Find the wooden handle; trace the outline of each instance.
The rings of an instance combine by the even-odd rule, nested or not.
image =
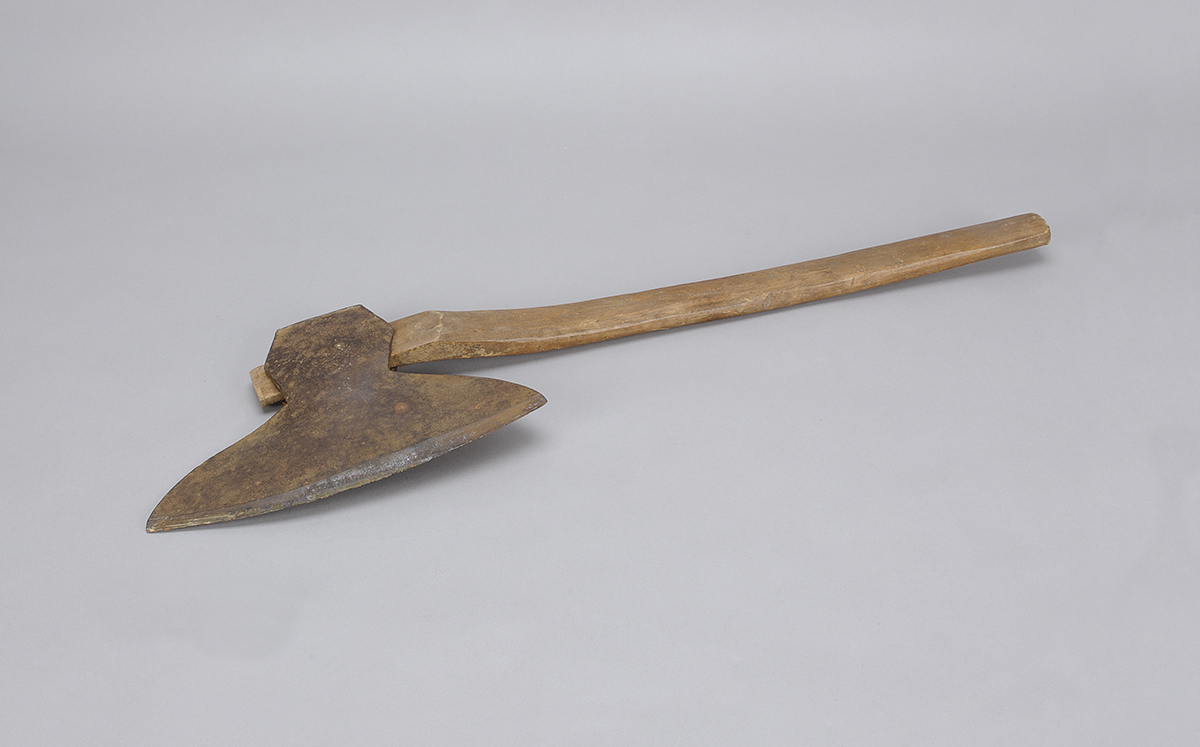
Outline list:
[[[395,321],[390,360],[392,368],[419,362],[540,352],[790,306],[867,289],[1043,245],[1050,241],[1050,228],[1040,216],[1028,214],[825,258],[727,277],[575,303],[524,309],[455,312],[427,311]],[[251,374],[263,405],[283,399],[272,391],[269,377],[257,369]]]
[[[790,306],[870,288],[1046,244],[1050,234],[1048,225],[1037,215],[1029,214],[820,259],[739,275],[575,303],[526,309],[456,312],[428,311],[393,322],[394,333],[390,364],[395,367],[418,362],[539,352]]]

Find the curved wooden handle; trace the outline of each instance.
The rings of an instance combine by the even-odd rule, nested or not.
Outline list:
[[[390,360],[392,368],[419,362],[540,352],[790,306],[867,289],[1047,244],[1051,229],[1039,215],[1027,214],[824,258],[739,275],[575,303],[524,309],[454,312],[427,311],[392,322],[394,330]],[[264,405],[282,400],[264,371],[251,371],[260,400]]]
[[[887,284],[1042,245],[1049,243],[1050,229],[1040,216],[1029,214],[820,259],[745,274],[581,302],[525,309],[457,312],[428,311],[395,321],[390,363],[394,367],[420,362],[540,352],[795,305]]]

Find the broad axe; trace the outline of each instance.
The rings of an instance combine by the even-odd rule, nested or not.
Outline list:
[[[428,311],[388,323],[359,305],[294,324],[277,331],[265,364],[250,373],[261,404],[284,403],[260,428],[197,467],[166,494],[147,520],[147,531],[154,532],[239,519],[321,499],[419,465],[532,412],[547,401],[537,391],[509,382],[470,376],[408,373],[392,370],[412,363],[540,352],[795,305],[882,285],[1048,244],[1051,230],[1040,216],[1028,214],[820,259],[735,276],[564,305],[510,310],[454,312]]]

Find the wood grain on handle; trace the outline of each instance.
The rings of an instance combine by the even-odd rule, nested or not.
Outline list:
[[[867,289],[1043,245],[1050,240],[1050,228],[1040,216],[1028,214],[819,259],[739,275],[575,303],[523,309],[455,312],[427,311],[395,321],[390,360],[392,368],[419,362],[540,352],[790,306]],[[265,405],[282,400],[270,379],[256,369],[252,374],[260,400]]]

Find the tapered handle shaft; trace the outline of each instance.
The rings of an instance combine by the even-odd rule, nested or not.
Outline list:
[[[392,322],[394,330],[390,359],[392,368],[420,362],[540,352],[790,306],[867,289],[1043,245],[1050,241],[1050,228],[1039,215],[1027,214],[820,259],[722,278],[568,304],[524,309],[455,312],[427,311]],[[258,368],[251,373],[261,402],[281,401],[268,377]]]
[[[1046,244],[1050,235],[1049,226],[1037,215],[1029,214],[820,259],[717,279],[568,304],[524,309],[456,312],[428,311],[393,322],[392,367],[430,361],[540,352],[784,307],[883,285]]]

